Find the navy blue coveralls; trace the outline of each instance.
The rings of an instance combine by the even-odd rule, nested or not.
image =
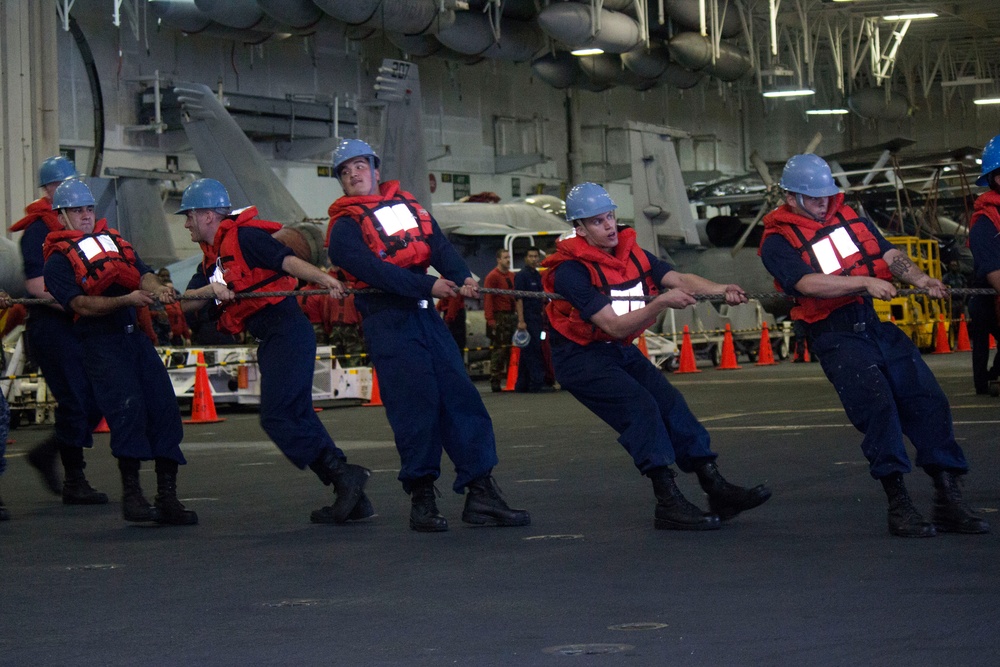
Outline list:
[[[894,473],[907,473],[912,469],[903,438],[909,437],[917,452],[916,464],[920,467],[938,467],[958,472],[967,472],[968,464],[954,436],[950,406],[936,379],[909,338],[895,324],[880,322],[869,297],[865,297],[862,303],[843,305],[824,319],[807,325],[809,350],[818,357],[825,374],[833,384],[851,422],[864,436],[861,449],[869,462],[872,478],[880,479]],[[761,245],[761,256],[765,266],[787,294],[801,296],[793,287],[806,275],[815,272],[783,236],[773,233]],[[869,221],[868,226],[877,239],[882,254],[894,248]]]
[[[244,323],[246,331],[258,341],[257,361],[260,372],[260,426],[289,460],[300,469],[326,457],[327,450],[334,450],[341,460],[346,460],[344,453],[337,447],[313,409],[312,395],[316,353],[316,340],[313,327],[293,297],[287,297],[278,303],[267,305],[247,318]],[[263,268],[283,273],[281,266],[285,257],[293,254],[292,249],[280,243],[263,229],[243,227],[237,229],[238,241],[249,269]],[[197,289],[209,284],[203,267],[199,266],[186,289]]]
[[[542,299],[532,298],[522,298],[523,317],[530,337],[529,344],[520,351],[518,374],[515,391],[520,392],[537,392],[544,386],[545,370],[542,352],[542,334],[544,323],[543,309],[546,302]],[[542,292],[541,277],[537,269],[525,266],[514,277],[514,289],[520,291],[529,291]]]
[[[114,456],[146,460],[165,458],[181,464],[187,463],[179,447],[183,437],[183,429],[177,400],[166,369],[150,340],[138,327],[134,307],[126,307],[100,317],[78,317],[73,328],[81,342],[83,365],[93,387],[98,406],[106,418],[110,431],[110,445]],[[47,289],[58,302],[71,313],[69,304],[73,297],[87,295],[78,283],[69,259],[60,253],[53,253],[45,263],[44,278]],[[130,292],[120,285],[112,285],[101,296],[122,296]],[[137,256],[136,266],[141,275],[154,272]]]
[[[995,356],[991,367],[989,363],[989,335],[993,335],[995,339],[1000,340],[1000,324],[997,320],[995,304],[997,297],[990,295],[978,295],[971,298],[969,331],[972,350],[972,366],[975,391],[980,394],[988,393],[989,381],[996,381],[1000,375],[1000,354]],[[992,287],[986,277],[989,273],[1000,270],[1000,236],[996,228],[986,216],[978,216],[982,218],[975,222],[969,235],[969,245],[973,255],[974,265],[973,287],[982,288]]]
[[[642,353],[635,345],[621,342],[594,342],[584,345],[571,341],[553,328],[550,339],[556,378],[560,385],[619,433],[618,441],[630,454],[638,470],[644,474],[655,468],[676,464],[683,472],[692,472],[701,465],[718,457],[710,449],[710,436],[691,411],[682,395]],[[588,270],[580,261],[570,260],[559,264],[554,270],[554,291],[567,299],[585,322],[612,301],[592,284]],[[658,285],[673,267],[647,252],[654,282]]]
[[[433,309],[431,291],[436,279],[417,267],[405,269],[380,260],[364,242],[358,223],[347,217],[341,217],[332,226],[328,251],[333,264],[388,294],[356,295],[356,304],[362,316],[367,351],[377,371],[381,395],[401,459],[399,479],[408,494],[414,481],[439,478],[442,448],[455,465],[457,475],[452,488],[460,494],[469,482],[489,474],[498,462],[492,422],[479,393],[466,372],[462,356],[445,323]],[[428,240],[431,250],[431,263],[442,275],[460,285],[472,275],[464,261],[432,219],[433,232]]]
[[[30,305],[28,309],[28,318],[26,328],[26,341],[31,358],[39,367],[47,385],[57,404],[54,415],[56,437],[61,445],[72,447],[91,447],[93,443],[92,434],[102,417],[83,364],[84,356],[82,345],[74,330],[72,314],[45,305]],[[43,245],[49,229],[39,218],[25,229],[20,240],[20,246],[26,279],[42,277],[44,268]]]

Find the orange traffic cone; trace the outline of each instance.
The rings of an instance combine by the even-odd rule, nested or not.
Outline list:
[[[939,314],[939,319],[936,326],[935,349],[933,354],[939,354],[952,353],[948,339],[947,332],[945,328],[944,318],[944,314]]]
[[[381,399],[379,386],[376,371],[373,365],[372,370],[372,380],[370,400],[362,405],[368,407],[377,406],[383,406],[383,403]]]
[[[647,360],[649,359],[649,355],[648,348],[645,337],[645,334],[641,334],[638,339],[637,345],[639,349]]]
[[[218,418],[207,373],[207,366],[204,360],[203,352],[197,352],[196,373],[192,406],[191,419],[183,421],[186,424],[218,423],[226,419]]]
[[[765,365],[773,365],[778,364],[774,358],[773,351],[770,340],[768,326],[765,321],[762,325],[762,332],[758,354],[758,360],[756,365],[760,366]]]
[[[107,423],[106,418],[102,417],[101,421],[99,423],[92,432],[96,434],[106,433],[110,433],[110,429]]]
[[[732,337],[730,324],[726,323],[724,338],[721,354],[721,361],[717,368],[719,370],[729,370],[742,368],[737,363],[734,344]]]
[[[963,312],[960,317],[959,326],[956,344],[956,351],[961,352],[971,351],[971,346],[966,319]]]
[[[697,369],[693,348],[690,337],[688,326],[684,325],[683,332],[682,343],[680,353],[680,361],[678,370],[675,371],[676,374],[687,373],[695,373],[702,372]]]
[[[520,353],[520,349],[516,346],[511,346],[508,364],[506,384],[503,389],[503,391],[514,391],[517,381]]]

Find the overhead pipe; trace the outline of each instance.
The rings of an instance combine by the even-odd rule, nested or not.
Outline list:
[[[747,74],[751,68],[749,56],[731,45],[725,43],[719,44],[719,54],[713,65],[713,47],[710,39],[693,32],[683,32],[674,36],[669,42],[669,51],[672,60],[693,71],[705,70],[710,74],[723,81],[735,81]]]
[[[572,2],[552,3],[538,14],[538,24],[548,36],[573,48],[599,48],[606,53],[624,53],[638,46],[641,40],[641,30],[635,20],[622,13],[602,9],[595,15],[592,6]],[[596,24],[600,24],[600,30],[594,34],[591,27]]]
[[[313,0],[318,7],[334,18],[352,25],[362,25],[375,28],[385,32],[394,32],[410,35],[428,33],[435,33],[454,22],[455,12],[450,9],[441,10],[440,3],[436,0]]]
[[[503,19],[501,23],[500,38],[496,40],[488,15],[477,13],[462,12],[457,14],[452,25],[439,31],[436,37],[443,45],[460,53],[483,56],[489,58],[521,62],[529,60],[545,46],[544,36],[536,23]]]

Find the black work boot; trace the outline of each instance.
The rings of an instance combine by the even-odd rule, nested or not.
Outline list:
[[[961,475],[947,470],[936,470],[932,475],[935,490],[933,512],[933,522],[938,531],[968,534],[984,534],[990,531],[989,524],[973,512],[965,503],[962,497],[960,482]]]
[[[170,459],[156,458],[157,494],[154,500],[155,508],[160,513],[156,523],[171,525],[195,525],[199,522],[196,512],[186,509],[177,497],[177,474],[178,466],[177,462]]]
[[[708,462],[698,467],[695,471],[701,486],[708,496],[710,510],[719,516],[720,520],[724,521],[732,518],[742,512],[756,507],[764,503],[771,497],[772,493],[768,487],[761,485],[749,489],[729,483],[719,472],[715,462]]]
[[[465,504],[462,517],[463,521],[470,524],[509,527],[530,525],[530,515],[528,511],[510,508],[504,500],[500,490],[490,474],[472,481],[468,484]]]
[[[0,521],[6,521],[10,519],[10,515],[5,505],[4,504],[2,499],[0,499]]]
[[[120,457],[118,461],[122,482],[122,510],[124,520],[132,522],[154,522],[159,520],[160,516],[159,510],[152,506],[144,496],[139,480],[140,460],[127,457]]]
[[[686,530],[711,530],[720,528],[720,519],[716,514],[703,512],[685,498],[675,483],[676,472],[667,465],[648,471],[647,476],[651,479],[657,501],[654,526],[657,529]]]
[[[344,523],[358,504],[371,471],[361,466],[349,464],[338,456],[333,449],[324,452],[310,467],[325,485],[333,485],[336,495],[336,499],[333,505],[318,510],[313,514],[327,515],[331,521],[321,521],[325,523]]]
[[[86,465],[84,460],[83,451],[81,447],[60,446],[60,454],[65,472],[65,480],[62,490],[63,503],[69,505],[99,505],[108,503],[108,495],[92,488],[86,478],[84,472]]]
[[[880,479],[888,499],[888,530],[893,536],[908,537],[932,537],[936,535],[935,527],[924,519],[914,506],[908,494],[901,473],[894,473]]]
[[[436,503],[437,490],[432,479],[422,479],[412,483],[410,492],[411,498],[411,509],[409,523],[412,530],[419,532],[443,532],[448,530],[448,524],[446,518],[439,513]]]
[[[326,506],[312,512],[310,518],[313,523],[336,524],[351,522],[358,522],[373,518],[377,515],[375,508],[366,494],[362,492],[357,503],[347,516],[345,520],[341,521],[336,520],[334,506]]]
[[[54,494],[59,496],[62,492],[62,483],[57,461],[59,450],[58,440],[52,435],[30,450],[27,456],[27,462],[41,474],[44,485]]]

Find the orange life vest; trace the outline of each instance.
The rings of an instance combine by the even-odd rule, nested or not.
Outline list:
[[[25,209],[26,216],[21,219],[9,228],[10,233],[24,230],[37,220],[41,219],[49,230],[51,232],[64,230],[65,226],[60,221],[57,214],[51,207],[51,201],[44,197],[36,200],[28,205]]]
[[[43,255],[46,260],[56,252],[64,254],[70,261],[77,281],[87,295],[100,296],[112,285],[118,285],[130,291],[138,289],[142,280],[137,267],[137,255],[132,247],[117,230],[108,228],[105,218],[95,224],[93,233],[88,234],[75,230],[65,230],[50,232],[43,246]]]
[[[258,228],[272,234],[283,227],[280,223],[256,219],[257,209],[251,206],[237,211],[222,221],[217,230],[212,245],[201,244],[205,255],[202,264],[203,270],[209,281],[223,283],[234,292],[288,291],[296,289],[298,282],[296,278],[285,273],[263,268],[249,269],[238,240],[238,229],[242,227]],[[269,305],[281,302],[286,297],[270,297],[238,299],[220,304],[222,310],[218,324],[218,330],[231,334],[237,334],[243,332],[245,319]]]
[[[573,236],[558,243],[555,252],[544,260],[542,266],[550,270],[542,272],[542,285],[545,292],[554,293],[554,268],[566,261],[578,261],[588,269],[592,285],[607,296],[651,296],[659,293],[659,288],[653,280],[651,266],[647,255],[637,244],[634,230],[626,228],[618,232],[618,244],[611,255],[591,245],[583,237]],[[582,319],[579,312],[567,299],[549,301],[546,310],[551,326],[568,339],[581,345],[604,341],[617,341],[629,344],[643,332],[645,325],[623,339],[614,338],[595,325]],[[611,304],[618,315],[646,306],[645,300],[626,301],[618,299]]]
[[[878,240],[866,223],[849,207],[843,204],[843,193],[833,199],[830,213],[825,221],[819,222],[793,212],[787,205],[783,205],[765,216],[763,220],[765,229],[761,244],[772,234],[779,234],[801,253],[802,260],[816,271],[827,275],[870,276],[885,280],[893,279],[888,267],[883,259]],[[852,295],[832,298],[796,297],[796,304],[789,313],[793,319],[811,323],[823,320],[835,310],[846,305],[863,302],[863,297]]]
[[[184,314],[180,303],[176,302],[163,305],[170,325],[171,335],[183,338],[191,338],[191,332]]]
[[[1000,234],[1000,194],[991,190],[984,193],[977,198],[974,205],[974,213],[971,220],[969,232],[971,233],[972,229],[979,220],[985,217],[991,221]]]
[[[379,184],[379,194],[338,198],[329,208],[330,222],[326,237],[327,247],[333,225],[340,217],[349,217],[359,224],[366,245],[381,259],[401,268],[425,268],[430,265],[431,249],[428,240],[433,231],[431,216],[410,193],[400,190],[398,180]],[[348,275],[348,280],[358,289],[368,285]]]

